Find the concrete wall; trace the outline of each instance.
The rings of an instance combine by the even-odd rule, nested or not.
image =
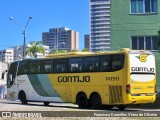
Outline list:
[[[130,0],[111,0],[111,50],[118,50],[122,48],[131,48],[131,36],[149,36],[158,35],[157,31],[160,29],[160,1],[158,0],[158,13],[150,14],[130,14]],[[160,93],[160,57],[158,53],[155,53],[156,58],[157,74],[157,89]]]

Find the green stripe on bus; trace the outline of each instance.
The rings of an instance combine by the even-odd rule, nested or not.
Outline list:
[[[54,97],[59,97],[59,96],[54,88],[51,83],[49,79],[47,74],[37,74],[37,76],[44,90],[49,96]]]

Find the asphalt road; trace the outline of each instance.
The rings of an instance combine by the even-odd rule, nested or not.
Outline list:
[[[9,117],[14,118],[18,117],[19,118],[36,118],[39,120],[41,120],[39,118],[47,117],[52,118],[72,117],[77,119],[82,117],[86,119],[90,119],[94,118],[97,119],[101,119],[112,118],[110,119],[116,118],[127,119],[125,118],[136,119],[140,119],[144,118],[151,119],[151,120],[156,119],[158,120],[160,117],[160,109],[150,109],[132,108],[128,108],[124,111],[120,111],[116,108],[114,108],[110,110],[101,110],[83,109],[79,109],[78,106],[70,103],[50,103],[50,105],[48,106],[44,106],[44,104],[40,102],[29,102],[28,104],[24,105],[22,105],[20,101],[14,101],[4,100],[0,100],[0,118],[4,119]]]

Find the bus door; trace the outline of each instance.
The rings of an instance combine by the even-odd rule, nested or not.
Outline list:
[[[15,81],[17,72],[17,68],[18,62],[15,62],[10,65],[7,77],[7,95],[8,99],[15,100],[17,97],[17,93],[18,95],[17,91],[17,87]]]

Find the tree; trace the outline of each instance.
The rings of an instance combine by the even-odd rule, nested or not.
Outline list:
[[[73,49],[72,52],[79,52],[79,50]]]
[[[87,48],[85,48],[81,51],[84,52],[89,52],[89,49]]]
[[[54,49],[51,53],[52,54],[58,54],[59,53],[58,49]]]
[[[30,42],[29,46],[26,50],[25,53],[26,51],[26,55],[28,55],[32,57],[36,57],[35,58],[37,57],[37,53],[42,53],[44,57],[45,55],[45,51],[43,47],[41,46],[39,46],[43,43],[40,41],[36,42]]]
[[[67,53],[67,50],[61,50],[60,53]]]

